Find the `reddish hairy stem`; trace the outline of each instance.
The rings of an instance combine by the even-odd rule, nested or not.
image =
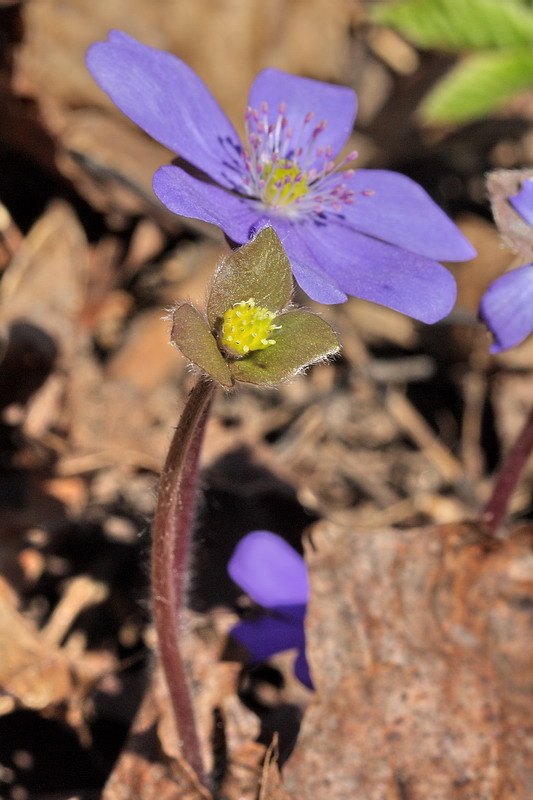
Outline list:
[[[496,534],[506,515],[511,497],[533,448],[533,407],[523,428],[501,466],[490,498],[484,510],[484,516],[488,527],[492,535]]]
[[[180,647],[180,640],[192,525],[198,479],[199,454],[215,386],[211,380],[200,379],[190,394],[172,440],[160,480],[158,499],[152,535],[152,606],[161,662],[168,687],[183,756],[202,781],[206,782],[192,703]]]

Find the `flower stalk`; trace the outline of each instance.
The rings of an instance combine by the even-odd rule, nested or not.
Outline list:
[[[484,510],[484,519],[491,534],[496,536],[507,514],[509,503],[528,459],[533,449],[533,406],[527,418],[526,422],[517,439],[505,459],[500,469],[490,498]]]
[[[172,315],[171,341],[203,375],[190,395],[173,438],[161,477],[152,541],[152,602],[160,659],[167,684],[183,756],[204,784],[206,780],[201,751],[180,643],[191,535],[198,478],[199,454],[216,385],[230,390],[237,382],[271,386],[291,378],[310,365],[336,354],[340,344],[332,328],[316,314],[289,306],[292,288],[292,278],[289,261],[278,237],[272,227],[266,227],[249,243],[227,255],[217,269],[208,296],[205,316],[188,303],[177,304]]]
[[[152,536],[152,606],[160,659],[167,684],[183,756],[196,773],[201,781],[205,783],[205,774],[194,714],[180,643],[191,535],[198,478],[199,455],[211,404],[216,385],[211,379],[202,377],[191,392],[173,437],[161,476],[157,506]]]

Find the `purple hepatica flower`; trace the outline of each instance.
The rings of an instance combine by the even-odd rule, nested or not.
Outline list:
[[[199,180],[177,166],[163,166],[154,174],[154,193],[172,212],[216,224],[236,243],[246,243],[254,232],[268,224],[272,226],[284,244],[296,280],[311,298],[324,303],[344,302],[349,294],[379,303],[431,324],[450,312],[455,299],[455,281],[438,260],[463,261],[476,255],[472,246],[422,188],[402,174],[381,170],[345,169],[357,154],[353,153],[335,167],[334,160],[351,133],[356,113],[356,94],[350,89],[269,69],[262,71],[251,86],[245,119],[246,143],[242,145],[234,128],[199,77],[186,64],[174,56],[145,45],[120,31],[111,31],[107,42],[95,43],[88,51],[87,64],[96,81],[124,113],[155,139],[205,174],[207,180]]]
[[[480,311],[482,317],[493,334],[495,339],[490,349],[490,353],[497,353],[520,344],[533,330],[533,264],[527,264],[505,274],[491,284],[481,300]]]
[[[249,596],[268,611],[258,619],[240,622],[232,629],[231,635],[249,651],[252,664],[261,663],[276,653],[295,648],[298,652],[294,667],[296,676],[306,687],[313,688],[305,653],[304,621],[309,590],[306,565],[302,557],[281,537],[271,532],[260,530],[247,534],[238,544],[228,564],[229,575]]]
[[[481,300],[480,309],[481,316],[495,337],[495,340],[490,349],[490,353],[497,353],[520,344],[533,330],[533,264],[529,263],[505,274],[491,284]],[[521,190],[517,195],[510,197],[509,201],[513,207],[531,227],[531,238],[533,243],[533,180],[528,179],[523,182]]]

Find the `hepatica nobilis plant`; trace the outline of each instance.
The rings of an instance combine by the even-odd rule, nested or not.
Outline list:
[[[291,305],[292,275],[310,298],[325,303],[340,303],[352,295],[383,304],[431,324],[449,313],[455,299],[455,281],[439,260],[464,261],[475,255],[471,245],[422,188],[403,175],[381,170],[353,170],[356,152],[335,163],[353,129],[357,99],[353,90],[268,69],[260,73],[251,86],[243,142],[202,81],[178,58],[145,45],[116,30],[105,41],[93,45],[86,56],[90,71],[117,106],[147,133],[180,156],[189,167],[163,166],[154,174],[154,192],[172,212],[218,225],[232,242],[243,246],[229,253],[218,267],[209,293],[205,315],[186,302],[177,305],[173,312],[172,341],[201,373],[181,416],[162,472],[152,538],[152,604],[160,658],[165,676],[184,758],[205,781],[191,698],[180,648],[181,626],[201,443],[216,385],[230,389],[238,382],[270,387],[293,377],[310,364],[335,354],[340,348],[334,332],[320,316]]]
[[[154,175],[153,189],[161,201],[176,214],[200,219],[218,225],[234,243],[245,243],[257,231],[269,223],[283,242],[296,280],[309,297],[323,303],[340,303],[350,295],[380,303],[432,324],[451,311],[455,298],[455,281],[439,261],[464,261],[476,255],[472,246],[422,188],[404,175],[384,170],[354,170],[355,151],[335,165],[335,160],[352,131],[357,103],[353,90],[269,69],[262,71],[251,85],[244,123],[244,142],[199,77],[181,59],[141,43],[122,32],[112,30],[107,41],[94,44],[87,54],[87,64],[95,79],[120,110],[154,138],[205,175],[201,180],[178,166],[162,166]]]
[[[200,379],[190,395],[173,438],[162,474],[152,537],[152,603],[160,657],[169,689],[183,755],[199,776],[203,775],[202,760],[185,671],[180,651],[180,624],[185,594],[190,536],[197,482],[199,452],[215,387],[219,384],[228,390],[238,381],[269,387],[293,377],[310,364],[334,355],[340,349],[337,337],[329,325],[318,315],[291,305],[292,275],[288,258],[274,229],[268,225],[248,243],[228,254],[217,269],[209,292],[205,316],[188,303],[177,304],[172,316],[172,341],[200,372]]]

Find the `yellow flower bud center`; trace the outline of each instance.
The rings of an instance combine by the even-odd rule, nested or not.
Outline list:
[[[263,171],[262,178],[265,182],[265,186],[263,192],[263,196],[267,203],[279,206],[285,206],[290,204],[300,197],[304,196],[308,191],[306,173],[291,161],[287,159],[280,159],[279,161],[265,165]]]
[[[281,327],[272,324],[276,314],[264,308],[256,306],[254,298],[236,303],[224,313],[221,334],[221,342],[225,349],[237,355],[245,355],[251,351],[264,349],[276,343],[274,339],[268,338],[271,332]]]

